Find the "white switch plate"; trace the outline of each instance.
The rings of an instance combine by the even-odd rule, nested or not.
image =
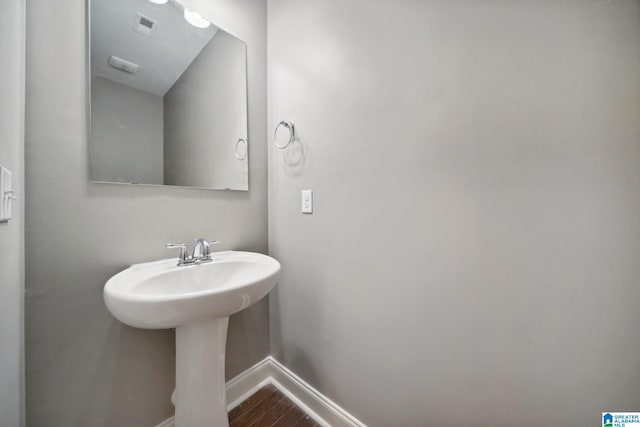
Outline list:
[[[0,222],[5,222],[11,219],[11,210],[12,200],[9,196],[11,195],[12,185],[12,174],[9,170],[4,167],[0,165]]]
[[[303,190],[301,194],[301,212],[309,214],[313,213],[313,199],[312,190]]]

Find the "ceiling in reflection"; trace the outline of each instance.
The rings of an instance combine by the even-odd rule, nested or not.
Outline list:
[[[146,0],[91,0],[91,44],[92,48],[91,63],[93,75],[102,77],[158,95],[164,96],[216,33],[218,28],[212,24],[204,29],[195,27],[185,20],[183,7],[171,0],[164,4],[156,4]],[[132,74],[111,67],[108,62],[112,55],[139,66],[137,72]]]

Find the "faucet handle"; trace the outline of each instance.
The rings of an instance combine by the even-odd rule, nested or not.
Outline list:
[[[181,263],[187,261],[188,257],[187,248],[187,244],[185,243],[176,244],[174,243],[167,243],[165,248],[172,249],[178,249],[182,250],[180,252],[179,259]]]
[[[208,246],[207,251],[207,255],[210,256],[211,256],[212,248],[210,247],[218,244],[222,242],[222,241],[218,239],[213,239],[215,240],[208,241],[209,248]]]
[[[211,246],[221,243],[221,240],[217,239],[212,240],[200,239],[196,239],[196,248],[194,248],[194,259],[197,253],[200,257],[204,257],[206,259],[210,259],[212,251]],[[200,250],[202,251],[198,253],[198,241],[202,245]]]

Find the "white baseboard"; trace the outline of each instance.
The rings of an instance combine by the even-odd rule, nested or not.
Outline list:
[[[265,385],[272,384],[319,424],[325,427],[366,427],[366,425],[355,418],[342,408],[323,395],[272,357],[268,357],[258,363],[226,383],[226,390],[228,405],[228,411],[232,409]],[[174,418],[171,417],[155,427],[174,427]]]
[[[227,382],[226,385],[227,409],[229,411],[245,400],[261,388],[270,383],[270,359],[267,357],[248,369]]]
[[[157,427],[175,427],[174,424],[174,417],[170,417],[156,426]]]

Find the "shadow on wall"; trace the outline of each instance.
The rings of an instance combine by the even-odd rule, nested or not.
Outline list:
[[[227,381],[233,378],[247,369],[247,364],[250,366],[258,362],[268,354],[268,340],[267,340],[269,325],[265,323],[263,319],[268,319],[269,301],[268,295],[260,301],[235,314],[230,317],[227,339],[226,367],[225,372]],[[248,355],[261,355],[251,360],[247,359]],[[256,339],[256,337],[265,337],[265,339]]]
[[[297,137],[283,150],[284,169],[288,176],[300,176],[306,170],[310,168],[312,159],[311,154],[307,140]]]
[[[111,425],[116,426],[130,425],[134,422],[143,425],[150,419],[143,408],[153,408],[158,406],[154,399],[155,393],[149,393],[150,388],[166,395],[166,402],[161,412],[157,411],[157,424],[173,415],[174,409],[170,399],[174,386],[175,372],[167,372],[167,367],[175,368],[175,333],[167,330],[146,330],[129,327],[113,319],[110,326],[101,356],[92,372],[95,373],[84,397],[85,401],[79,407],[84,408],[78,419],[78,424],[86,427]],[[169,340],[166,335],[172,335]]]
[[[280,317],[276,318],[272,316],[270,320],[272,328],[270,328],[272,345],[278,342],[278,347],[272,347],[272,355],[292,371],[303,378],[308,383],[317,388],[323,386],[322,376],[317,372],[308,355],[299,346],[292,344],[288,345],[286,354],[283,344],[282,335],[282,321]],[[281,313],[278,285],[270,292],[270,313]],[[312,304],[306,307],[307,320],[317,321],[319,318],[319,312],[310,309],[320,306]],[[318,328],[313,336],[306,337],[312,340],[318,340],[321,336]]]
[[[310,384],[319,384],[322,386],[320,377],[314,369],[313,365],[304,351],[297,347],[294,347],[290,365],[296,367],[296,371],[305,372],[306,374],[306,378],[303,378]]]

